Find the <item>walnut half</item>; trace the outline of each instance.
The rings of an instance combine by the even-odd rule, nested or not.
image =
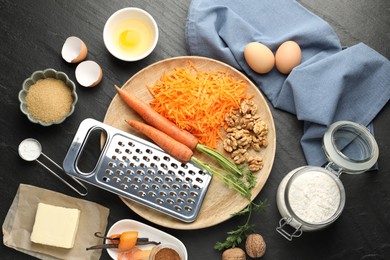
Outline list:
[[[264,165],[263,159],[259,156],[255,156],[257,157],[249,157],[247,161],[248,163],[248,167],[250,171],[254,172],[258,171],[262,169]]]

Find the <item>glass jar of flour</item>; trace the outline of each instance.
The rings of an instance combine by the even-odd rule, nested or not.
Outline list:
[[[378,146],[374,138],[366,127],[349,121],[340,121],[331,125],[324,134],[323,141],[323,148],[328,160],[328,164],[324,167],[304,166],[296,169],[287,174],[282,180],[277,191],[277,206],[282,217],[276,230],[282,235],[290,241],[295,237],[301,236],[303,232],[316,231],[324,228],[328,226],[338,218],[342,212],[345,204],[345,193],[344,186],[338,177],[343,173],[356,174],[364,172],[370,169],[377,161],[379,154]]]

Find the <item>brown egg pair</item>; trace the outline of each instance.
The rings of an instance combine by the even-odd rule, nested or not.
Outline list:
[[[88,51],[87,47],[83,41],[77,37],[72,36],[67,38],[62,48],[61,52],[63,59],[69,63],[77,63],[81,62],[76,68],[75,75],[77,80],[79,84],[85,87],[93,87],[100,83],[102,76],[102,70],[100,66],[95,62],[90,60],[84,61],[87,55]]]
[[[275,65],[279,72],[283,74],[289,74],[292,70],[295,67],[301,63],[302,54],[299,46],[296,42],[292,41],[287,41],[280,45],[275,54],[266,46],[258,42],[252,42],[247,45],[244,50],[244,56],[247,63],[251,69],[260,74],[264,74],[271,71]]]

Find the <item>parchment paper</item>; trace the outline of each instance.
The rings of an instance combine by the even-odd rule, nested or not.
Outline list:
[[[81,259],[85,260],[92,259],[99,259],[101,255],[101,250],[94,250],[86,251],[86,247],[103,243],[102,239],[96,238],[93,233],[100,232],[105,235],[107,224],[107,220],[109,213],[109,209],[95,203],[80,199],[75,198],[56,192],[24,184],[20,184],[18,191],[4,221],[2,228],[3,232],[3,243],[7,246],[41,259]],[[76,208],[80,210],[80,218],[74,246],[72,249],[67,249],[37,244],[30,241],[30,237],[35,219],[37,207],[39,202],[61,207]]]

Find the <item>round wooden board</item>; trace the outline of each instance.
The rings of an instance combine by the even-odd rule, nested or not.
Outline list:
[[[257,184],[252,191],[252,200],[258,195],[265,183],[270,173],[274,160],[276,144],[275,128],[271,112],[265,99],[261,93],[253,83],[245,76],[241,72],[226,64],[209,58],[190,56],[183,56],[181,57],[171,58],[153,64],[140,71],[128,80],[121,88],[130,92],[144,101],[149,102],[152,98],[151,94],[147,91],[146,85],[151,85],[162,76],[164,72],[170,73],[174,67],[187,67],[190,60],[198,68],[203,71],[209,71],[222,70],[228,72],[230,75],[247,83],[247,90],[248,96],[254,93],[254,100],[258,106],[258,113],[264,121],[268,124],[269,128],[268,139],[269,143],[268,147],[257,154],[263,157],[264,161],[264,168],[256,174],[257,180]],[[186,223],[169,216],[143,205],[121,197],[124,203],[137,214],[154,223],[168,228],[188,230],[204,228],[212,226],[222,222],[232,217],[232,214],[239,211],[248,205],[249,201],[241,196],[235,191],[229,188],[221,181],[217,177],[213,177],[197,219],[191,223]],[[125,119],[143,120],[122,101],[118,95],[116,95],[109,106],[104,119],[104,123],[138,136],[147,139],[147,138],[131,128],[125,123]],[[207,162],[207,158],[200,155],[196,157]],[[221,143],[217,149],[224,154]]]

